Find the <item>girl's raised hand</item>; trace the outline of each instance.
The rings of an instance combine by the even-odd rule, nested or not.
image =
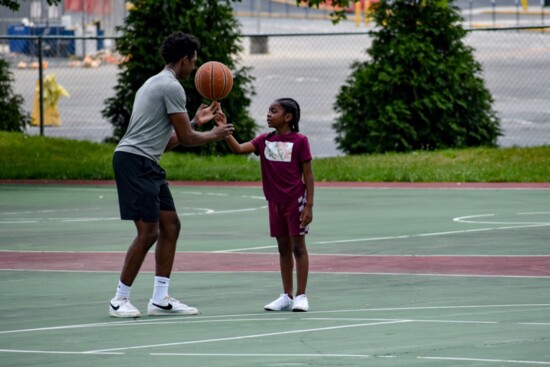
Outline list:
[[[217,108],[216,112],[214,116],[214,120],[218,126],[226,125],[227,123],[227,119],[225,115],[222,110],[221,105],[218,105]]]

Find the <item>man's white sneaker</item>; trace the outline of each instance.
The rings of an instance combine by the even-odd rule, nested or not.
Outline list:
[[[301,295],[295,297],[294,300],[292,310],[294,312],[307,312],[309,308],[308,300],[305,294],[301,294]]]
[[[140,317],[141,315],[139,310],[131,304],[128,298],[122,298],[118,299],[114,298],[110,301],[109,310],[109,314],[114,317],[119,317],[123,318],[130,317]]]
[[[193,307],[188,306],[173,298],[167,295],[161,302],[155,302],[151,299],[148,305],[148,315],[194,315],[199,313],[197,309]]]
[[[292,309],[293,301],[287,294],[281,294],[279,298],[278,298],[272,302],[264,306],[264,309],[268,311],[289,311]]]

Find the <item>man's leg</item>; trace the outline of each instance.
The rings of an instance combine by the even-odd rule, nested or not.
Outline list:
[[[155,252],[156,268],[155,274],[158,276],[169,278],[171,274],[172,269],[175,256],[177,242],[181,228],[181,224],[176,211],[160,211],[159,235]]]
[[[119,283],[115,297],[111,300],[109,308],[109,315],[116,317],[138,317],[141,315],[139,310],[131,304],[129,299],[131,287],[151,246],[155,243],[158,237],[159,226],[157,222],[145,222],[138,219],[135,223],[138,234],[127,251],[124,265],[120,277]]]
[[[132,285],[136,277],[149,250],[157,240],[159,237],[159,223],[155,222],[145,222],[141,220],[136,220],[135,223],[137,231],[137,235],[136,237],[127,251],[124,265],[121,274],[120,279],[125,285],[130,286]]]
[[[198,310],[183,303],[171,297],[168,293],[171,273],[173,266],[176,250],[177,241],[179,236],[181,225],[176,211],[164,210],[160,210],[160,229],[155,254],[156,263],[155,280],[153,295],[148,305],[148,314],[157,316],[182,315],[193,315],[198,314]]]

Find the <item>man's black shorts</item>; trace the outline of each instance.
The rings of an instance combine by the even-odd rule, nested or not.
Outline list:
[[[171,194],[164,169],[157,163],[150,159],[140,155],[118,151],[113,155],[113,166],[118,194],[121,220],[141,220],[149,222],[159,222],[159,211],[176,211],[172,195]]]

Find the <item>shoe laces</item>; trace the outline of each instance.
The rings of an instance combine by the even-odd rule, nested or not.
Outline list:
[[[115,300],[120,304],[118,305],[126,307],[128,308],[137,310],[137,308],[131,304],[130,299],[126,297]]]
[[[163,299],[169,303],[173,303],[171,304],[177,303],[181,303],[178,300],[168,295],[169,296],[167,296]]]

